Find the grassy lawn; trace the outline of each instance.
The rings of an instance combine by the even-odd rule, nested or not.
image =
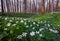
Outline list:
[[[13,17],[11,16],[10,17],[6,16],[8,14],[4,14],[6,15],[2,17],[1,15],[0,20],[0,41],[60,41],[60,13],[55,13],[53,14],[42,14],[44,15],[40,14],[36,15],[37,14],[21,14],[19,15],[21,16],[17,17],[16,18],[17,14]],[[12,15],[12,13],[10,14]]]

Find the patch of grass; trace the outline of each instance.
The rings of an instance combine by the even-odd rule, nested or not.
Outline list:
[[[0,11],[0,15],[2,16],[14,17],[18,17],[29,18],[36,15],[37,14],[31,13],[24,13],[12,12],[4,12],[3,15],[2,14]]]
[[[59,24],[60,26],[60,13],[48,14],[50,13],[46,14],[42,14],[35,16],[31,17],[35,20],[39,20],[37,21],[41,20],[44,21],[44,20],[49,21],[50,21],[50,22],[53,26],[55,28],[60,28]]]

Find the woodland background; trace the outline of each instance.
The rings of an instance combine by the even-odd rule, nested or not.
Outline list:
[[[56,12],[60,12],[60,0],[1,0],[1,12],[18,12],[23,13],[21,12],[32,13],[46,13],[53,12],[51,13]]]

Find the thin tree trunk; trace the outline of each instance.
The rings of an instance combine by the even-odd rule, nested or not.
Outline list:
[[[30,12],[32,12],[31,9],[31,0],[30,1]]]
[[[1,12],[2,10],[2,15],[4,15],[3,12],[4,12],[3,5],[3,0],[1,0],[1,9],[2,7]]]
[[[53,14],[54,10],[54,1],[52,0],[51,9],[51,14]]]
[[[34,10],[33,10],[36,14],[36,10],[35,1],[33,0]]]
[[[17,13],[19,10],[19,4],[18,0],[17,1]]]
[[[26,13],[27,5],[27,0],[24,0],[24,13]]]
[[[20,14],[21,12],[21,0],[20,2]]]
[[[42,13],[45,13],[45,2],[46,1],[42,0],[42,6],[41,10],[42,8]]]
[[[59,0],[57,0],[55,11],[57,11]]]
[[[9,9],[9,0],[6,0],[7,10],[7,12],[11,11]]]

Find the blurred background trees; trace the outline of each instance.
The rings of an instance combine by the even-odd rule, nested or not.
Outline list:
[[[60,12],[60,0],[1,0],[1,12],[20,12],[33,13],[47,13],[52,12],[50,13],[56,12]]]

